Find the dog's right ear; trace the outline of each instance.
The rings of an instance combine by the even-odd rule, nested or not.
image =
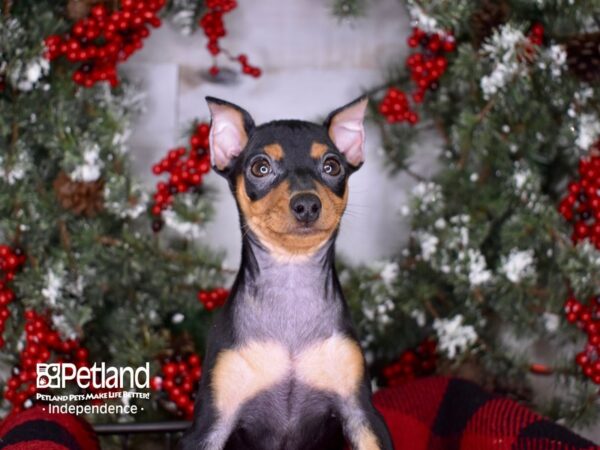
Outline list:
[[[247,144],[250,131],[254,126],[254,122],[248,112],[236,105],[213,97],[206,97],[211,116],[211,126],[209,136],[211,163],[214,169],[219,173],[224,175],[234,159],[238,157]]]

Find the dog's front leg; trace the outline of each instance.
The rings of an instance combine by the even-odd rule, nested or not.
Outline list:
[[[220,415],[214,405],[210,384],[207,379],[199,388],[196,404],[196,415],[192,426],[186,433],[179,443],[179,450],[222,450],[225,446],[232,432],[235,423],[233,416],[227,417]]]
[[[187,446],[182,449],[215,450],[223,450],[237,423],[239,412],[243,405],[261,392],[281,381],[288,375],[291,366],[289,354],[279,343],[267,341],[261,342],[254,341],[234,348],[223,349],[216,357],[214,365],[201,387],[196,409],[198,415],[191,430],[183,441]]]
[[[349,334],[336,334],[324,340],[318,342],[305,349],[295,360],[295,367],[298,378],[305,384],[319,390],[336,394],[336,409],[342,421],[345,436],[352,445],[353,450],[393,450],[393,446],[384,422],[371,403],[371,390],[362,352],[357,341]]]
[[[345,435],[349,442],[353,450],[393,450],[393,444],[387,428],[381,416],[371,403],[371,389],[367,384],[369,380],[364,380],[357,396],[345,399],[341,399],[341,403],[339,408]]]

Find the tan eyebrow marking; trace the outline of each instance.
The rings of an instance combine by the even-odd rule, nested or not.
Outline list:
[[[325,154],[328,149],[327,145],[321,143],[315,142],[314,142],[311,147],[310,154],[311,157],[315,159],[319,159],[320,158]]]
[[[278,161],[283,159],[284,155],[284,151],[280,144],[274,143],[275,144],[270,144],[264,147],[264,151],[273,159]]]

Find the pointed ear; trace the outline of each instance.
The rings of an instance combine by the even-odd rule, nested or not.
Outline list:
[[[365,158],[365,151],[364,146],[365,142],[364,119],[368,98],[363,96],[331,113],[325,123],[330,137],[338,149],[346,158],[351,165],[357,168],[361,165]]]
[[[212,165],[217,171],[222,172],[228,167],[233,159],[240,155],[247,143],[249,134],[254,125],[253,119],[246,111],[238,106],[222,100],[211,97],[206,97],[211,116],[211,126],[209,134],[209,139],[211,162]]]

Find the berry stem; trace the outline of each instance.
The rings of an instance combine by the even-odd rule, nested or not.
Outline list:
[[[9,17],[10,16],[10,12],[12,5],[12,0],[3,0],[3,5],[4,15],[5,17]]]

